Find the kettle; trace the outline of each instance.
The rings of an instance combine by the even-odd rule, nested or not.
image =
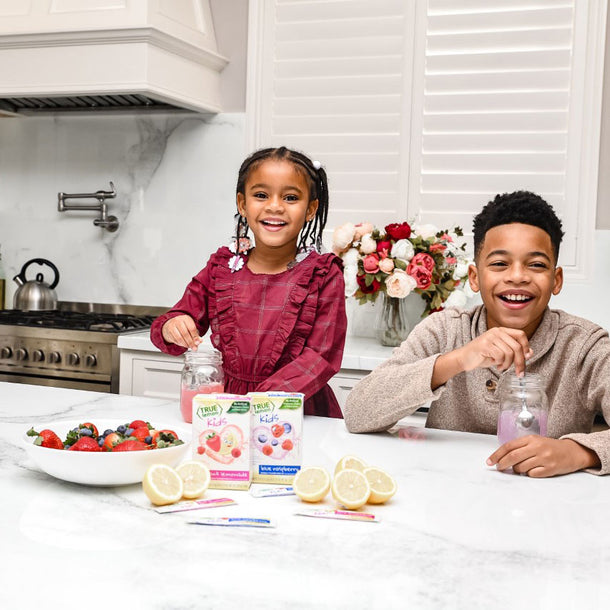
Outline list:
[[[12,278],[19,286],[14,296],[14,309],[26,311],[45,310],[53,310],[57,308],[57,296],[54,289],[59,280],[59,272],[55,265],[46,259],[38,258],[29,261],[24,264],[19,274]],[[26,280],[26,270],[33,263],[49,266],[54,272],[55,276],[54,281],[49,285],[43,281],[44,277],[42,273],[37,273],[35,280]]]

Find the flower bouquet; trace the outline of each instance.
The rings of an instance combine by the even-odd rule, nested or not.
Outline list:
[[[380,293],[385,293],[396,309],[400,304],[395,299],[403,300],[412,292],[418,293],[425,302],[424,317],[447,306],[464,306],[471,295],[466,281],[469,262],[466,253],[466,245],[460,226],[449,230],[439,230],[432,225],[410,225],[406,222],[389,224],[382,231],[369,223],[352,224],[347,223],[336,228],[333,235],[333,251],[343,259],[346,295],[355,297],[361,304],[376,301]]]

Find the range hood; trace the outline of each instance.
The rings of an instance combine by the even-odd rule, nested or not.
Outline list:
[[[220,73],[228,61],[218,54],[209,0],[51,0],[43,1],[0,1],[0,114],[7,116],[35,114],[42,112],[140,110],[185,110],[201,113],[220,112]]]

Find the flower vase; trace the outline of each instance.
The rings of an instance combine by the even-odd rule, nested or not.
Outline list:
[[[378,298],[378,302],[379,310],[376,318],[375,331],[376,336],[382,345],[394,347],[399,345],[406,339],[412,328],[408,315],[408,302],[406,298],[389,297],[383,291]]]

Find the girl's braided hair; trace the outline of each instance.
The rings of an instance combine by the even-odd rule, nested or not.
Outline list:
[[[308,240],[318,251],[321,251],[322,243],[322,233],[326,224],[329,204],[328,185],[326,172],[320,165],[319,169],[306,155],[283,146],[276,148],[267,148],[256,151],[244,160],[239,170],[236,191],[245,196],[245,185],[250,173],[256,169],[262,162],[269,160],[292,162],[296,171],[303,175],[309,188],[309,200],[318,199],[318,208],[313,219],[306,222],[301,232],[298,248],[306,248]],[[236,239],[247,237],[249,229],[246,218],[236,214]]]

